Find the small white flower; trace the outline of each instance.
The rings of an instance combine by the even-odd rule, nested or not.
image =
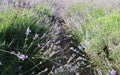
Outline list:
[[[24,61],[24,60],[28,58],[28,56],[23,54],[18,54],[17,56],[19,59]]]
[[[69,48],[72,50],[74,50],[74,48],[72,47]]]
[[[105,61],[101,62],[105,65],[107,64]]]
[[[33,37],[34,40],[38,38],[39,36],[39,34],[35,34],[34,39]]]
[[[40,44],[38,44],[38,47],[40,47]]]
[[[25,33],[26,35],[30,35],[28,34],[31,33],[30,27],[28,27]]]

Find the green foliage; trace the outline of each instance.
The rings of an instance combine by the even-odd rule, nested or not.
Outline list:
[[[5,25],[3,22],[2,24],[4,25],[1,25],[1,33],[0,33],[2,37],[1,40],[4,40],[9,43],[14,39],[15,39],[15,43],[19,45],[23,44],[19,42],[23,42],[21,41],[24,40],[25,36],[25,34],[27,27],[30,27],[32,32],[30,38],[31,36],[31,40],[32,38],[35,34],[40,34],[40,37],[44,32],[45,28],[40,25],[37,25],[34,20],[33,18],[27,16],[23,16],[19,14],[15,16],[13,16],[9,21],[8,19],[8,23],[6,20]]]
[[[118,13],[114,13],[103,17],[101,17],[90,23],[89,24],[91,25],[88,25],[90,33],[95,37],[100,37],[100,36],[104,37],[108,37],[110,40],[111,36],[113,38],[115,36],[119,36],[120,30],[119,32],[120,25],[119,27],[120,22],[119,22],[120,20],[119,16],[120,18],[120,14]],[[94,29],[94,33],[93,31]]]
[[[1,75],[16,75],[20,74],[25,75],[32,75],[32,73],[34,73],[33,75],[44,72],[43,70],[48,69],[45,73],[40,75],[47,75],[47,71],[48,73],[52,69],[52,65],[49,58],[45,56],[44,55],[39,47],[40,46],[42,46],[38,44],[46,42],[49,36],[48,34],[48,37],[43,37],[44,33],[45,33],[49,32],[48,28],[45,27],[44,23],[36,23],[38,22],[47,21],[43,19],[46,18],[51,19],[52,13],[52,8],[47,5],[47,4],[42,2],[32,6],[30,9],[23,8],[19,6],[14,8],[11,7],[12,3],[11,5],[7,5],[5,6],[10,8],[5,10],[0,10],[0,69]],[[116,12],[111,10],[107,10],[106,11],[104,7],[96,7],[96,5],[89,3],[80,3],[78,4],[74,4],[69,7],[71,11],[66,13],[68,13],[66,17],[70,18],[73,21],[69,22],[66,19],[67,24],[76,24],[76,27],[72,26],[71,27],[72,29],[70,31],[72,35],[72,39],[75,41],[74,45],[77,46],[81,43],[83,47],[84,46],[85,51],[89,57],[91,59],[87,60],[92,64],[88,65],[90,68],[94,69],[94,73],[99,70],[104,75],[108,74],[108,73],[111,69],[115,69],[118,72],[120,72],[120,50],[120,12]],[[25,1],[21,1],[20,5],[22,6],[22,2],[24,2]],[[22,55],[24,58],[19,57]]]
[[[70,6],[69,8],[73,11],[75,12],[76,11],[80,11],[87,7],[87,4],[83,3],[78,3],[80,4],[75,4]]]
[[[106,75],[107,74],[109,70],[114,69],[118,71],[119,73],[120,69],[118,67],[120,62],[119,59],[119,53],[120,45],[119,47],[120,38],[119,40],[120,34],[120,13],[115,11],[113,12],[106,10],[102,7],[89,7],[90,9],[89,11],[85,12],[86,9],[82,10],[79,6],[80,5],[75,5],[77,6],[72,8],[77,9],[74,11],[78,12],[76,11],[83,12],[84,10],[84,14],[81,15],[85,18],[85,22],[79,22],[80,24],[79,30],[77,26],[75,31],[73,28],[72,33],[74,35],[75,39],[77,39],[84,44],[85,49],[86,49],[88,54],[90,55],[91,65],[93,65],[94,70],[99,69],[100,69],[102,73]],[[77,16],[80,16],[80,18],[82,17],[78,14]],[[110,66],[111,63],[114,66]],[[80,31],[82,31],[82,35],[81,33]],[[108,14],[104,13],[107,12]],[[78,9],[79,8],[81,9]]]
[[[120,23],[120,16],[119,12],[114,12],[116,13],[112,13],[112,14],[101,17],[92,22],[92,21],[89,23],[88,28],[90,35],[91,35],[89,39],[91,47],[89,50],[89,51],[93,51],[90,53],[96,53],[100,54],[97,56],[100,58],[96,58],[96,57],[94,58],[99,60],[94,60],[94,64],[95,63],[97,64],[97,68],[103,67],[102,66],[99,62],[99,64],[96,62],[101,61],[101,63],[104,61],[108,63],[106,64],[110,63],[112,61],[113,66],[114,65],[113,67],[117,67],[118,71],[119,70],[117,66],[118,62],[120,62],[118,59],[119,57],[120,59],[119,55],[119,51],[118,51],[120,47],[116,44],[120,44],[118,42],[120,39],[119,40],[120,32],[120,25],[119,27]],[[108,68],[103,68],[102,72],[103,70],[103,74],[104,73],[107,73],[110,66],[108,64],[107,66]],[[110,60],[112,59],[116,59],[115,60]],[[117,62],[117,64],[115,63],[113,62]],[[105,49],[106,46],[106,51]],[[106,72],[104,71],[106,70]],[[109,59],[109,62],[108,61]]]
[[[9,11],[8,11],[5,13],[1,13],[0,16],[0,50],[0,60],[2,63],[3,64],[2,67],[1,75],[16,75],[20,73],[24,75],[27,75],[32,73],[33,71],[36,74],[41,71],[45,69],[45,67],[49,66],[50,68],[49,61],[44,55],[43,57],[43,55],[38,47],[38,44],[46,41],[47,37],[41,38],[43,35],[43,34],[48,32],[47,28],[45,26],[36,23],[39,18],[41,17],[36,17],[34,12],[30,12],[29,10],[25,9],[24,8],[21,12],[17,12],[17,10]],[[22,54],[29,56],[25,59],[27,60],[23,60],[18,57]],[[27,31],[28,27],[30,31]],[[36,38],[35,36],[36,34]],[[32,14],[34,15],[31,15]],[[37,36],[38,35],[40,36]]]
[[[98,7],[100,8],[92,8],[90,12],[90,16],[93,18],[96,18],[100,17],[105,16],[105,10],[101,7],[102,8]]]
[[[42,3],[39,3],[37,4],[35,10],[38,12],[36,13],[44,14],[49,17],[50,16],[52,15],[52,10],[51,12],[52,9],[48,6],[46,2]]]

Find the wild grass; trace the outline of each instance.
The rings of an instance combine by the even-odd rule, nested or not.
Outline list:
[[[39,19],[44,19],[40,16],[35,16],[38,15],[40,13],[45,13],[45,15],[49,15],[45,12],[49,12],[51,11],[47,11],[44,7],[44,9],[34,9],[29,10],[25,8],[19,8],[21,7],[12,9],[10,9],[5,12],[3,11],[4,12],[0,14],[0,49],[0,60],[1,64],[0,66],[2,66],[0,72],[1,75],[15,75],[22,74],[26,75],[30,74],[34,74],[34,75],[38,73],[42,72],[42,68],[44,71],[45,67],[41,65],[44,64],[49,61],[43,54],[41,54],[40,48],[39,50],[40,43],[44,43],[47,37],[46,38],[44,34],[48,32],[47,28],[42,24],[38,23]],[[39,13],[35,13],[38,11],[39,11]],[[38,7],[40,8],[42,6]],[[47,63],[46,66],[47,66],[48,63]]]
[[[119,21],[120,17],[119,10],[113,11],[112,10],[112,9],[107,10],[106,11],[104,7],[95,6],[91,6],[87,5],[83,7],[82,5],[77,7],[77,5],[76,4],[76,9],[73,5],[72,11],[74,11],[74,13],[72,14],[76,14],[75,12],[77,12],[77,15],[73,15],[77,18],[77,16],[83,20],[85,20],[81,22],[79,21],[73,21],[77,23],[78,23],[75,28],[77,29],[76,32],[73,28],[73,34],[76,35],[77,38],[82,41],[87,52],[91,59],[91,64],[92,64],[94,69],[96,73],[95,75],[98,73],[98,75],[105,75],[110,74],[110,71],[114,69],[114,72],[119,75],[119,70],[117,66],[118,65],[113,62],[119,62],[118,57],[119,59],[119,46],[118,42],[119,38]],[[112,55],[116,52],[117,49],[117,52],[116,57],[110,55]],[[87,13],[86,10],[86,6],[87,8]],[[82,29],[82,34],[81,32]],[[88,9],[89,7],[89,11]],[[82,17],[81,15],[82,13]],[[73,16],[72,18],[74,18]],[[116,40],[116,44],[115,42]],[[115,66],[116,64],[116,68]],[[82,10],[83,9],[85,10]]]

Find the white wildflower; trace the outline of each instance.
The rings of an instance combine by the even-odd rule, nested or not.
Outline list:
[[[30,27],[28,27],[25,33],[26,35],[30,35],[28,34],[31,33]]]
[[[32,39],[36,40],[39,36],[39,34],[35,34],[34,38]]]
[[[24,61],[24,60],[28,58],[28,56],[23,54],[18,54],[17,56],[19,59]]]

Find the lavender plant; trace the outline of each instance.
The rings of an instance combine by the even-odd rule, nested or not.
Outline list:
[[[34,0],[2,0],[0,3],[0,74],[3,75],[50,75],[105,75],[119,75],[120,67],[119,62],[120,64],[119,48],[120,50],[119,41],[120,43],[119,36],[119,19],[120,21],[119,6],[116,4],[120,5],[115,1],[109,0],[99,0],[96,1],[92,0],[64,0],[38,0],[32,1]]]

